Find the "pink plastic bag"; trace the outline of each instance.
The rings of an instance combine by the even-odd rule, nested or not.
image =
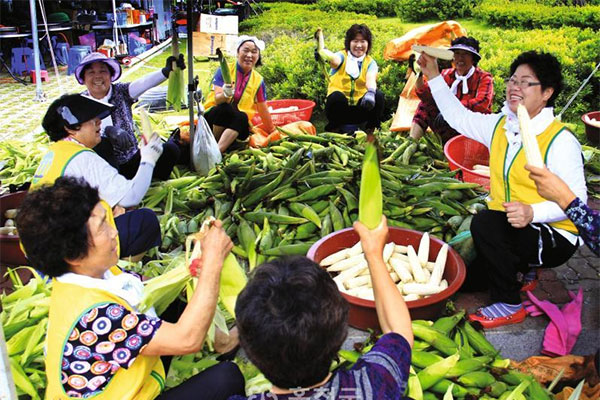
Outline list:
[[[91,46],[93,52],[94,51],[95,51],[97,47],[96,46],[96,42],[94,32],[79,36],[79,41],[81,45],[84,45]]]

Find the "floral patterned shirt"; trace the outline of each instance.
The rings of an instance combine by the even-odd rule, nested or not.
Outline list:
[[[138,355],[151,340],[161,324],[162,320],[143,314],[131,312],[121,305],[116,303],[107,303],[90,310],[83,314],[71,332],[64,349],[62,360],[61,382],[67,395],[74,398],[86,398],[99,393],[110,381],[119,368],[127,368],[132,365]]]
[[[596,210],[592,210],[583,202],[579,198],[575,198],[566,209],[565,213],[577,228],[581,237],[585,243],[596,255],[600,255],[600,213]]]

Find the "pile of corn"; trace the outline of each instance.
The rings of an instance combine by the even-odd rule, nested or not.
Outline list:
[[[48,148],[48,138],[44,135],[40,135],[32,142],[25,142],[17,140],[5,140],[0,143],[0,181],[2,185],[0,193],[7,191],[9,185],[14,185],[18,186],[31,181],[35,171],[41,161],[41,157],[45,154]]]
[[[262,149],[251,148],[227,155],[224,160],[204,178],[175,169],[173,179],[153,184],[144,200],[144,206],[152,208],[159,214],[163,231],[162,249],[171,249],[182,244],[188,234],[196,231],[199,223],[210,215],[222,220],[235,245],[233,253],[247,260],[250,269],[271,256],[304,254],[316,240],[336,230],[351,226],[358,217],[361,167],[365,150],[365,139],[332,133],[322,133],[317,135],[295,135]],[[385,132],[377,137],[382,158],[380,171],[383,196],[383,210],[389,225],[429,232],[447,242],[455,235],[464,218],[483,208],[483,195],[476,184],[459,182],[443,160],[442,145],[428,136],[417,142]]]
[[[455,398],[518,400],[525,399],[548,400],[552,399],[551,394],[538,383],[533,377],[508,368],[510,363],[508,359],[503,359],[498,356],[498,352],[489,341],[464,318],[466,312],[462,311],[451,316],[439,318],[437,321],[415,320],[412,324],[415,341],[412,354],[411,368],[406,395],[416,400],[429,400]],[[360,344],[357,350],[339,350],[340,364],[345,367],[354,364],[360,356],[370,350],[372,346]]]
[[[0,295],[0,301],[2,308],[0,315],[0,324],[3,328],[13,379],[19,395],[27,395],[34,400],[40,399],[46,384],[46,379],[43,349],[46,333],[50,300],[50,284],[45,282],[33,269],[34,277],[24,286],[15,270],[9,272],[15,291],[8,295]]]

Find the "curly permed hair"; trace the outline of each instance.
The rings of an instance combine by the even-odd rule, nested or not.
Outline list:
[[[28,259],[33,267],[51,277],[59,276],[69,271],[70,267],[67,261],[87,256],[89,245],[89,235],[87,223],[95,206],[100,200],[97,190],[93,188],[81,178],[67,177],[57,178],[53,186],[48,185],[29,192],[22,204],[16,219],[16,223],[20,239],[25,249]]]

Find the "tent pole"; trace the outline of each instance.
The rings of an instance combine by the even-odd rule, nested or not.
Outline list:
[[[41,76],[40,55],[38,35],[37,24],[36,7],[35,0],[29,0],[32,31],[32,36],[34,51],[34,59],[36,82],[36,91],[35,100],[42,102],[46,100],[42,88]]]
[[[195,87],[194,82],[193,59],[193,0],[187,0],[187,58],[188,80],[188,105],[190,126],[190,136],[192,135],[195,128],[194,119],[194,95]]]

